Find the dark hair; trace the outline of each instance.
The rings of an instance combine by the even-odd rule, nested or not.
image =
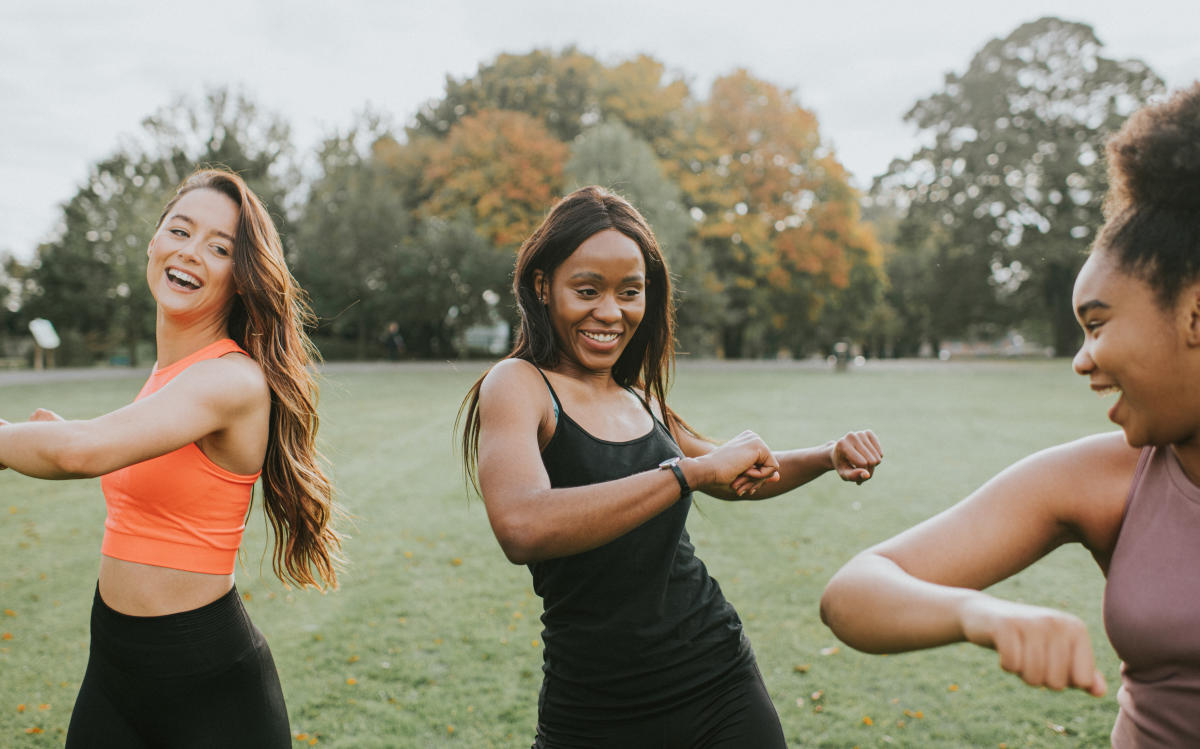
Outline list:
[[[1123,270],[1149,283],[1163,307],[1173,305],[1183,287],[1200,277],[1200,81],[1159,104],[1136,111],[1106,145],[1110,186],[1104,207],[1106,222],[1096,240],[1095,247],[1111,253]]]
[[[512,351],[505,358],[522,358],[540,368],[554,368],[560,361],[561,349],[546,307],[540,301],[534,278],[539,270],[547,279],[585,240],[602,231],[613,229],[633,240],[642,252],[647,274],[645,316],[611,371],[618,386],[641,388],[660,405],[666,426],[691,429],[666,406],[665,397],[674,365],[674,308],[669,272],[653,232],[641,214],[627,200],[598,186],[589,186],[577,190],[558,201],[545,220],[519,248],[514,273],[513,289],[521,322]],[[479,393],[486,372],[472,386],[459,409],[458,423],[465,420],[461,444],[466,471],[478,491],[476,473],[479,433]]]
[[[264,205],[238,174],[221,169],[201,169],[186,179],[163,211],[159,225],[182,196],[197,189],[211,189],[228,197],[240,208],[233,251],[233,274],[236,291],[227,322],[228,334],[260,365],[271,392],[269,437],[262,475],[263,505],[275,535],[273,570],[281,580],[302,586],[335,587],[340,538],[332,526],[332,485],[321,469],[315,438],[319,422],[316,411],[318,388],[308,365],[319,357],[304,328],[315,320],[304,295],[286,265],[278,232]]]

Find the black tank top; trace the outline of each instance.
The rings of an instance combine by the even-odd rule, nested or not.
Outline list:
[[[675,708],[726,674],[754,660],[737,614],[695,553],[684,526],[691,504],[690,492],[658,515],[613,541],[584,553],[529,564],[535,592],[543,599],[544,680],[539,709],[590,717],[612,716],[614,708],[625,718],[640,717]],[[614,480],[652,469],[669,457],[683,454],[668,430],[636,393],[653,420],[650,432],[627,442],[611,442],[592,436],[566,414],[549,380],[557,417],[555,433],[541,454],[552,487],[574,487]]]

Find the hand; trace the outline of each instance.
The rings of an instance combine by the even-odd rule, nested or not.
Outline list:
[[[844,481],[853,481],[860,485],[872,477],[875,467],[882,461],[882,451],[877,438],[870,429],[848,433],[831,445],[831,461],[833,468]]]
[[[64,421],[63,418],[54,412],[47,409],[37,408],[29,418],[28,421],[33,422],[56,421]]]
[[[1005,601],[982,594],[968,600],[961,613],[961,624],[967,641],[997,650],[1002,668],[1021,677],[1029,685],[1047,687],[1056,691],[1069,687],[1078,688],[1098,697],[1104,695],[1107,687],[1103,675],[1096,669],[1092,647],[1086,627],[1078,617],[1052,609]]]
[[[765,481],[779,481],[779,463],[763,440],[748,430],[695,460],[707,468],[707,479],[701,484],[722,490],[728,487],[740,496],[755,490]]]

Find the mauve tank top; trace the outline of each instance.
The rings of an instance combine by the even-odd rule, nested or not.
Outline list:
[[[1104,622],[1111,643],[1122,660],[1122,684],[1117,694],[1120,710],[1111,736],[1115,749],[1200,747],[1200,487],[1190,481],[1170,447],[1149,447],[1142,450],[1108,573],[1104,599]]]
[[[529,564],[535,592],[543,599],[544,678],[538,711],[582,720],[631,719],[674,709],[754,658],[736,613],[694,552],[684,525],[692,502],[690,492],[658,515],[613,541],[586,552]],[[553,487],[573,487],[609,481],[656,468],[660,461],[682,453],[666,427],[651,413],[653,425],[647,434],[626,442],[611,442],[593,436],[570,418],[550,386],[557,413],[556,431],[541,456]]]

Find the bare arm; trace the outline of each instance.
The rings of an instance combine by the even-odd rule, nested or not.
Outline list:
[[[480,393],[479,481],[490,522],[504,553],[513,563],[525,563],[574,554],[595,548],[621,536],[674,504],[680,497],[680,487],[671,471],[654,469],[608,482],[571,488],[552,488],[541,459],[537,436],[543,420],[553,420],[547,412],[548,395],[544,384],[534,368],[519,360],[509,360],[496,365],[484,380]],[[713,484],[728,484],[749,467],[758,464],[770,465],[774,460],[765,444],[752,434],[745,434],[697,459],[680,462],[689,485],[708,490]]]
[[[1138,454],[1125,444],[1120,432],[1087,438],[1040,452],[1010,466],[956,506],[854,557],[831,579],[821,600],[821,618],[847,644],[868,652],[898,652],[966,641],[998,650],[1002,668],[1018,674],[1029,683],[1060,689],[1072,685],[1100,695],[1105,689],[1103,677],[1095,670],[1090,640],[1083,624],[1077,617],[1050,609],[1004,601],[979,591],[1016,573],[1065,542],[1082,541],[1100,558],[1106,558],[1114,542]]]
[[[779,469],[770,471],[761,466],[752,467],[728,485],[718,485],[705,492],[723,500],[764,499],[780,495],[807,483],[831,470],[835,470],[843,480],[861,483],[869,479],[882,459],[882,451],[877,438],[871,430],[863,430],[849,433],[837,440],[814,447],[772,452]],[[713,450],[716,446],[683,429],[676,429],[676,438],[685,454],[691,457],[699,457]]]
[[[24,474],[38,478],[61,479],[94,477],[167,453],[226,428],[263,397],[266,387],[261,375],[242,362],[214,359],[192,365],[157,392],[120,409],[90,420],[64,420],[40,408],[29,422],[0,425],[0,463]]]

